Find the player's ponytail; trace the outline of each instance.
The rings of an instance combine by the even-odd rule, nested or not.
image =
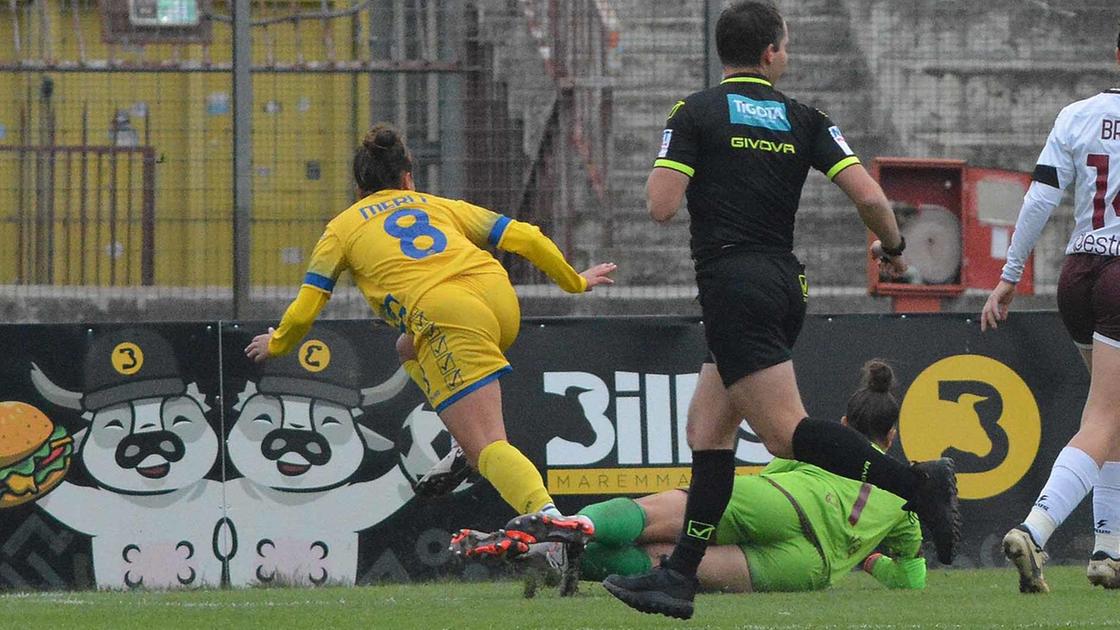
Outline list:
[[[378,123],[368,131],[356,151],[353,161],[354,178],[363,196],[387,189],[397,189],[402,187],[404,174],[412,171],[411,157],[400,133],[390,123]]]
[[[862,372],[863,376],[861,388],[852,394],[847,403],[847,416],[849,425],[874,441],[883,442],[890,431],[899,420],[899,404],[891,392],[894,382],[893,369],[881,359],[873,359],[864,364]]]

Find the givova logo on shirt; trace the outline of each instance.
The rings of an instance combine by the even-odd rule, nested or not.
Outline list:
[[[900,440],[907,459],[917,461],[951,457],[956,462],[959,497],[963,499],[981,499],[995,496],[1013,487],[1031,468],[1040,444],[1041,428],[1039,407],[1029,387],[1015,371],[995,359],[978,355],[965,354],[944,358],[930,365],[917,376],[906,393],[901,406],[899,425]]]
[[[735,94],[728,94],[729,117],[731,124],[740,124],[780,131],[790,131],[791,127],[788,118],[785,104],[777,101],[759,101]]]

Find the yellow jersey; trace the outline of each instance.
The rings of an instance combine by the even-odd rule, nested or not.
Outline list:
[[[313,251],[299,297],[287,311],[270,344],[270,355],[288,353],[306,332],[330,295],[341,272],[349,268],[356,285],[379,317],[403,332],[406,328],[402,317],[428,290],[453,277],[486,273],[508,274],[499,262],[484,248],[488,245],[523,255],[569,293],[584,292],[587,281],[570,266],[554,243],[533,226],[466,202],[408,190],[383,190],[361,199],[331,220]]]

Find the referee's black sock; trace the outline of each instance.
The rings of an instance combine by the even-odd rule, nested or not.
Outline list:
[[[692,476],[686,506],[683,528],[667,564],[671,568],[687,575],[694,576],[710,542],[714,537],[716,526],[729,502],[733,487],[735,471],[733,450],[701,450],[692,452]]]
[[[835,422],[818,420],[806,417],[798,424],[793,434],[792,445],[794,457],[798,460],[815,465],[840,476],[869,483],[909,501],[913,496],[919,476],[905,464],[880,452],[870,444],[867,438],[855,430]]]

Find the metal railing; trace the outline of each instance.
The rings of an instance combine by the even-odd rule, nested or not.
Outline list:
[[[16,242],[14,280],[16,284],[119,286],[152,285],[154,277],[154,177],[156,156],[153,147],[0,145],[0,168],[14,170],[18,180],[25,183],[15,205],[6,209],[0,220],[16,231]]]

